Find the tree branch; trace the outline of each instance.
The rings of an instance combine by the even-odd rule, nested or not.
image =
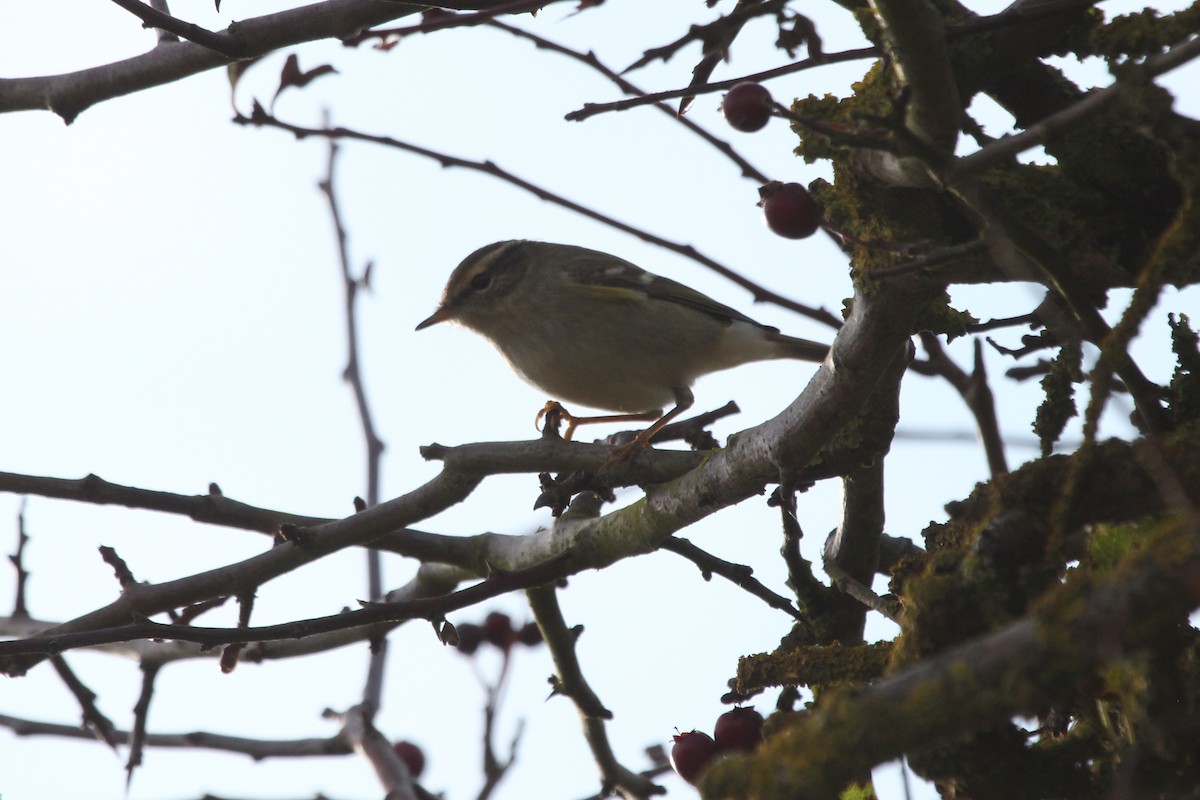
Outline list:
[[[49,109],[70,123],[84,110],[100,102],[156,86],[165,85],[195,74],[301,43],[331,38],[343,38],[362,29],[420,11],[422,6],[386,0],[326,0],[309,5],[242,21],[217,36],[233,40],[234,33],[242,45],[241,55],[235,58],[193,42],[162,43],[147,53],[109,64],[64,74],[26,78],[0,78],[0,112]]]
[[[768,302],[836,328],[843,324],[839,318],[825,309],[816,309],[787,298],[763,287],[698,251],[692,246],[671,241],[616,219],[530,182],[502,168],[490,161],[473,161],[435,151],[386,136],[368,134],[340,127],[312,128],[283,122],[256,105],[250,117],[239,115],[233,119],[237,124],[270,127],[290,132],[299,138],[310,136],[320,136],[332,139],[350,139],[377,144],[411,153],[437,161],[443,167],[457,167],[491,175],[546,201],[693,260],[751,292],[755,302]]]

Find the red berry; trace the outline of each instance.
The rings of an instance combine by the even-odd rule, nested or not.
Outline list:
[[[524,625],[517,634],[517,639],[521,644],[532,647],[538,645],[544,640],[537,623],[531,622]]]
[[[470,655],[474,654],[484,639],[483,634],[483,628],[478,625],[470,623],[463,623],[455,626],[458,639],[456,646],[459,651],[466,655]]]
[[[723,98],[721,109],[727,121],[734,129],[745,132],[754,132],[762,129],[768,124],[772,109],[772,99],[769,91],[759,83],[744,82],[734,85]]]
[[[515,633],[513,629],[511,619],[508,615],[501,612],[491,612],[486,617],[483,626],[483,638],[490,643],[502,650],[508,650],[515,639]]]
[[[762,739],[762,733],[764,720],[761,714],[749,707],[736,707],[719,716],[714,727],[714,735],[716,746],[722,750],[735,750],[752,751]]]
[[[686,781],[694,785],[703,771],[713,759],[717,752],[717,747],[713,739],[701,731],[694,730],[676,735],[670,755],[671,766]]]
[[[821,226],[821,208],[801,184],[772,182],[759,188],[761,200],[759,204],[763,209],[767,225],[771,231],[785,238],[798,239],[805,238],[811,235]]]
[[[407,766],[411,775],[414,779],[420,776],[425,766],[425,757],[421,749],[416,745],[407,741],[398,741],[393,746],[394,752]]]

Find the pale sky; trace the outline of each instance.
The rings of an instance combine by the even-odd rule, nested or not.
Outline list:
[[[345,358],[340,280],[329,216],[316,184],[325,167],[325,142],[233,125],[226,75],[217,71],[91,108],[69,127],[47,112],[0,117],[5,265],[0,272],[0,336],[8,389],[0,395],[0,471],[73,478],[92,473],[120,483],[190,495],[214,482],[237,501],[300,513],[342,516],[365,490],[361,439],[350,392],[340,377]],[[648,108],[568,124],[561,116],[586,102],[617,99],[617,90],[588,69],[494,30],[474,29],[410,38],[387,54],[326,43],[298,49],[303,67],[334,62],[340,73],[280,97],[278,116],[311,126],[327,107],[336,123],[473,159],[491,159],[523,178],[666,238],[693,246],[775,291],[838,313],[851,288],[845,259],[823,235],[792,242],[771,235],[761,223],[755,182],[665,115]],[[608,251],[686,283],[788,333],[828,341],[831,331],[775,307],[753,305],[747,293],[702,267],[487,178],[384,148],[347,143],[336,180],[355,263],[374,262],[374,292],[362,301],[363,367],[385,453],[384,498],[411,491],[438,471],[416,453],[419,445],[528,438],[545,396],[516,379],[484,340],[460,328],[412,329],[433,310],[450,269],[479,245],[511,237],[567,242]],[[738,656],[774,649],[789,619],[671,554],[661,553],[574,577],[561,599],[568,623],[586,625],[579,654],[594,688],[616,716],[609,729],[619,757],[632,769],[648,766],[640,751],[692,727],[711,729]],[[65,620],[111,601],[118,587],[95,547],[113,545],[141,580],[164,581],[251,556],[268,546],[266,538],[156,514],[30,499],[26,512],[30,611],[41,620]],[[197,730],[271,738],[333,735],[322,709],[352,706],[362,692],[366,646],[297,661],[219,672],[214,661],[171,666],[160,679],[149,728],[163,733]],[[483,696],[467,659],[437,643],[428,625],[418,622],[393,635],[381,730],[422,744],[429,762],[423,785],[452,799],[473,797],[482,779],[478,764]],[[374,798],[380,789],[366,762],[353,757],[255,763],[238,755],[151,750],[128,791],[130,800],[217,796]],[[575,800],[598,790],[597,774],[569,701],[547,698],[550,657],[540,650],[519,653],[500,723],[502,746],[524,719],[520,759],[497,797]],[[113,3],[10,0],[0,7],[0,77],[67,71],[133,55],[153,45],[153,36]],[[94,742],[18,738],[0,728],[0,792],[7,798],[117,798],[124,792],[123,757]],[[565,3],[514,23],[597,55],[618,70],[707,14],[695,0],[655,4],[610,0],[602,9],[573,16]],[[969,442],[937,444],[901,438],[887,462],[889,533],[913,537],[988,474],[981,449]],[[335,612],[366,596],[363,553],[348,551],[263,586],[254,615],[258,625]],[[788,405],[814,367],[774,361],[708,377],[695,386],[698,411],[737,401],[743,413],[716,426],[719,437],[761,422]],[[755,569],[758,578],[784,592],[777,514],[756,497],[682,533],[699,546]],[[526,532],[553,522],[546,510],[532,511],[536,476],[491,478],[466,502],[419,527],[443,533]],[[709,94],[689,114],[774,178],[806,182],[829,173],[790,154],[796,138],[778,119],[757,135],[729,130]],[[949,385],[912,375],[903,391],[901,432],[972,431],[971,418]],[[22,679],[0,681],[0,713],[73,724],[79,709],[45,665]],[[119,727],[128,728],[141,676],[133,665],[109,656],[73,652],[68,658]],[[1009,361],[988,350],[1004,434],[1025,443],[1039,395],[1035,381],[1015,387],[999,381]],[[840,488],[828,481],[799,498],[805,556],[814,561],[839,516]],[[1040,295],[1029,287],[955,287],[953,300],[982,318],[1025,313]],[[871,64],[863,61],[799,73],[770,83],[776,98],[846,91]],[[715,78],[730,77],[781,64],[768,24],[749,28]],[[1166,311],[1200,312],[1196,290],[1168,299],[1145,326],[1145,372],[1165,381]],[[628,77],[645,89],[667,89],[687,83],[696,49]],[[284,53],[253,67],[238,92],[238,107],[270,99]],[[175,10],[211,28],[276,6],[226,1],[218,18],[207,3]],[[863,45],[844,12],[816,17],[828,52]],[[1200,113],[1199,67],[1170,75],[1184,113]],[[0,494],[0,551],[13,551],[19,498]],[[523,597],[513,595],[450,617],[476,622],[494,607],[528,620]],[[388,556],[385,586],[407,582],[414,564]],[[892,769],[881,772],[881,798],[904,797]],[[676,798],[695,795],[673,775],[662,779]],[[958,341],[949,351],[966,368],[970,344]],[[874,617],[868,632],[879,639],[895,632]],[[1027,446],[1012,446],[1014,465],[1036,455]],[[206,624],[233,624],[229,609],[206,618]],[[1119,407],[1106,433],[1126,433]],[[989,111],[990,133],[1005,131],[1003,118]],[[1020,329],[992,334],[1015,347]],[[12,597],[13,578],[4,574],[0,597]],[[767,692],[755,704],[766,714],[775,698]]]

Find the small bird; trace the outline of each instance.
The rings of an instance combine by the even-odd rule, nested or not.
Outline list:
[[[652,274],[616,256],[578,246],[512,239],[484,246],[466,257],[451,274],[438,309],[416,327],[418,331],[444,321],[456,322],[488,338],[524,380],[559,400],[620,413],[614,416],[580,417],[562,414],[569,424],[566,439],[578,424],[601,421],[658,420],[630,443],[630,452],[643,448],[667,422],[693,405],[692,383],[702,375],[759,360],[789,358],[820,362],[829,354],[827,345],[788,336],[673,280]],[[662,410],[669,402],[675,405],[664,415]]]

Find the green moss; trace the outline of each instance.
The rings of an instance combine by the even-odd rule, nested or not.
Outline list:
[[[1049,455],[1069,421],[1076,415],[1077,409],[1074,399],[1074,385],[1083,381],[1082,366],[1082,351],[1079,343],[1066,343],[1062,347],[1049,372],[1042,378],[1041,385],[1045,396],[1036,413],[1033,429],[1040,441],[1043,456]]]
[[[849,682],[867,682],[882,675],[890,657],[892,642],[881,642],[867,645],[844,646],[837,644],[825,646],[806,646],[783,649],[770,653],[746,656],[739,660],[737,675],[739,693],[746,693],[772,686],[801,686],[820,687]]]
[[[979,322],[978,318],[966,311],[961,311],[950,305],[950,296],[945,294],[936,300],[925,304],[921,309],[914,326],[914,332],[929,332],[947,336],[947,341],[966,335],[970,326]]]
[[[1189,316],[1182,314],[1177,319],[1173,314],[1169,317],[1172,339],[1172,349],[1176,356],[1177,362],[1169,387],[1169,407],[1174,421],[1179,425],[1200,420],[1200,338],[1190,326]]]
[[[1100,572],[1106,572],[1114,568],[1127,554],[1133,550],[1145,529],[1142,523],[1135,524],[1100,524],[1093,527],[1088,540],[1088,552],[1089,566]]]
[[[859,784],[855,783],[844,789],[839,795],[839,800],[875,800],[877,796],[872,784]]]
[[[1143,57],[1157,53],[1186,39],[1189,35],[1200,32],[1200,4],[1194,2],[1189,8],[1163,18],[1155,9],[1147,8],[1140,12],[1118,16],[1108,23],[1093,30],[1088,41],[1090,53],[1111,59],[1126,57]]]

